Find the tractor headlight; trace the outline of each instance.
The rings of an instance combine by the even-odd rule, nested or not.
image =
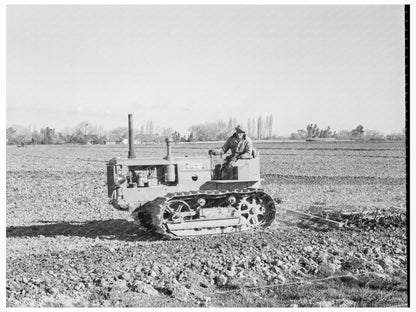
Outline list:
[[[118,174],[115,180],[117,180],[114,182],[118,185],[119,185],[123,184],[126,180],[126,176],[124,176],[120,174]]]

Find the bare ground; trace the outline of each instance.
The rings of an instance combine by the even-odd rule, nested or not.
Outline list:
[[[104,160],[124,153],[124,150],[73,146],[52,147],[38,146],[18,149],[14,147],[7,148],[7,214],[6,245],[7,251],[6,290],[8,307],[152,307],[182,306],[277,307],[288,306],[327,307],[369,307],[406,306],[408,302],[407,277],[407,236],[406,223],[363,225],[336,229],[320,224],[300,220],[283,213],[286,208],[304,210],[317,202],[333,207],[367,210],[395,207],[405,208],[405,167],[402,146],[383,145],[361,146],[346,144],[310,150],[311,145],[275,145],[262,147],[262,175],[265,179],[263,186],[273,197],[282,197],[281,212],[270,228],[245,233],[188,238],[177,241],[169,241],[156,234],[139,231],[126,214],[112,209],[106,202]],[[164,146],[138,149],[145,156],[163,154]],[[190,155],[205,152],[205,147],[194,146],[187,151]]]

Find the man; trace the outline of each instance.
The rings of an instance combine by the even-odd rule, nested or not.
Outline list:
[[[224,154],[229,150],[231,150],[231,154],[226,159],[224,165],[227,167],[233,167],[238,159],[251,159],[256,155],[256,151],[254,150],[252,140],[246,136],[246,132],[243,127],[238,125],[235,129],[235,133],[230,137],[227,140],[223,146],[219,151],[211,149],[209,151],[209,155],[213,155]]]

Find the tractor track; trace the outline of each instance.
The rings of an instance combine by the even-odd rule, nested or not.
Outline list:
[[[261,222],[254,224],[250,224],[250,212],[240,213],[242,217],[240,220],[247,221],[247,224],[240,224],[233,227],[236,232],[249,230],[259,226],[269,226],[274,220],[276,212],[276,208],[272,198],[260,189],[242,189],[244,190],[222,191],[197,191],[170,193],[147,203],[136,209],[132,212],[132,216],[137,224],[155,232],[173,238],[177,236],[174,231],[169,230],[169,221],[166,221],[164,215],[168,208],[169,203],[173,201],[183,201],[194,205],[191,210],[197,209],[194,203],[199,199],[203,199],[207,202],[213,202],[212,207],[204,207],[204,209],[214,209],[219,207],[215,204],[226,201],[228,197],[236,197],[236,202],[231,206],[229,203],[228,205],[233,208],[233,212],[237,212],[238,208],[238,203],[242,201],[245,197],[262,198],[261,202],[264,209],[264,213],[260,212],[256,218],[261,216]],[[211,219],[206,219],[196,218],[197,221],[206,221]],[[215,229],[220,226],[215,226],[211,234],[217,234]],[[199,226],[195,231],[202,230]],[[246,210],[249,211],[249,206]],[[210,233],[208,229],[208,234]]]

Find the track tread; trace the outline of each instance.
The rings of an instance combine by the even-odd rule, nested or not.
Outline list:
[[[227,190],[223,190],[191,191],[183,192],[167,193],[165,196],[159,197],[151,201],[146,203],[133,211],[132,216],[135,222],[148,229],[172,238],[176,237],[175,233],[169,231],[164,223],[163,216],[167,202],[174,200],[190,200],[202,195],[206,198],[218,199],[225,196],[234,195],[241,198],[247,195],[257,195],[267,199],[264,205],[267,210],[266,221],[261,226],[267,227],[272,223],[275,217],[276,211],[275,203],[271,197],[262,189],[250,188],[243,188],[245,189]],[[252,228],[256,228],[256,226],[248,227],[239,226],[234,226],[238,232]],[[212,234],[216,234],[218,231],[213,230]]]

